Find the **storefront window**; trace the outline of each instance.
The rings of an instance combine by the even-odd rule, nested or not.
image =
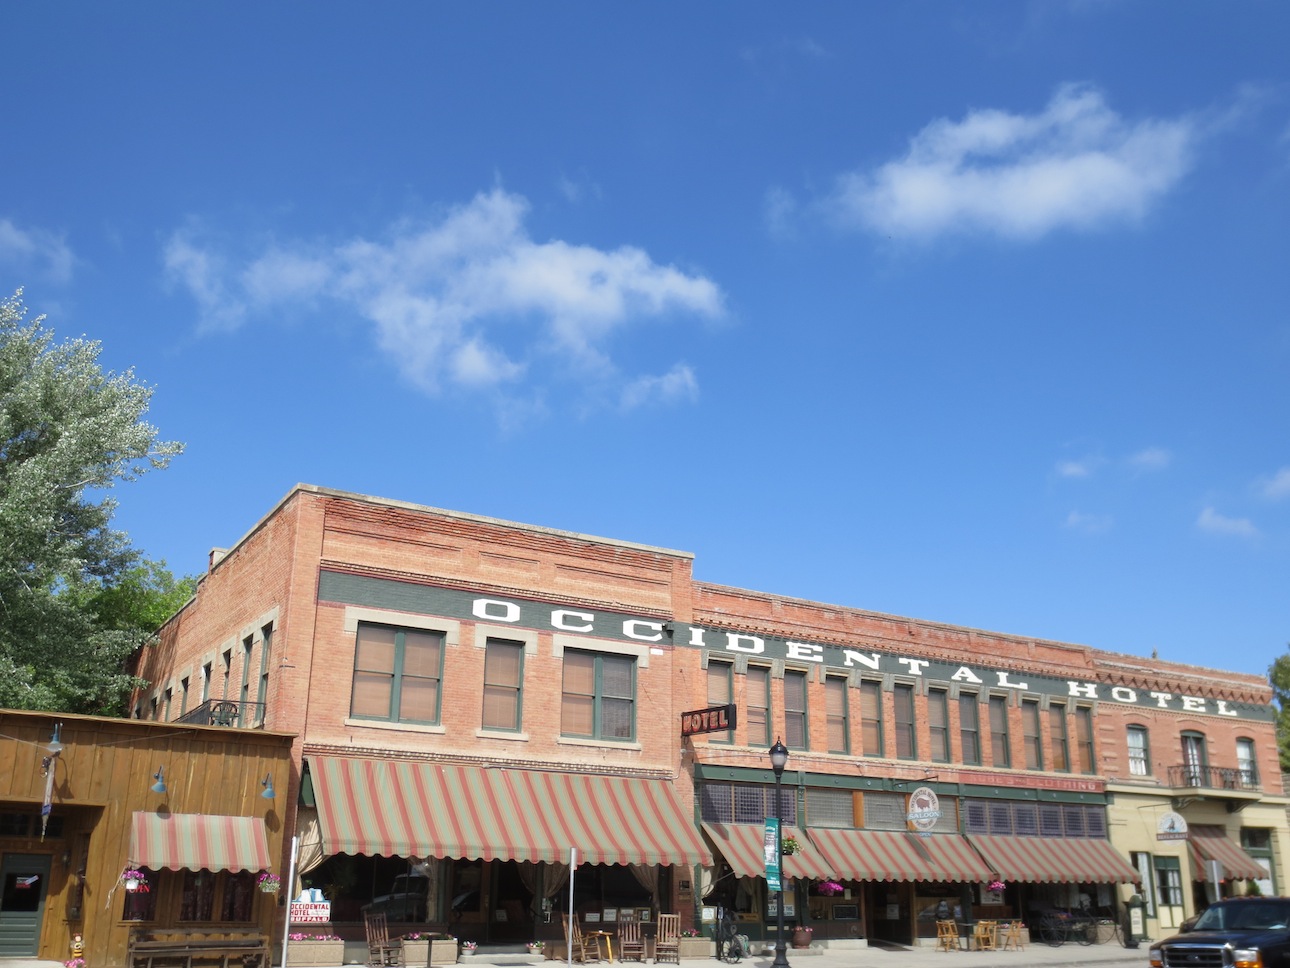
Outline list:
[[[256,875],[248,870],[234,873],[227,873],[225,877],[220,920],[235,922],[246,922],[252,920],[252,907],[256,889]]]
[[[123,920],[131,921],[149,921],[155,919],[158,878],[157,872],[145,870],[136,890],[124,892]]]
[[[216,876],[212,871],[187,871],[183,873],[184,878],[179,921],[211,921],[214,907]]]

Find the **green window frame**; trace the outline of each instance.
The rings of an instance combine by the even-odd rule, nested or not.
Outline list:
[[[633,656],[566,649],[564,655],[561,719],[561,734],[570,737],[609,741],[631,741],[635,740],[636,704],[636,660]]]
[[[1146,726],[1139,724],[1131,724],[1126,727],[1126,737],[1127,755],[1130,777],[1147,777],[1151,775],[1149,732]]]
[[[407,628],[360,622],[357,631],[351,699],[351,715],[356,718],[435,725],[440,723],[445,636],[442,631]]]
[[[1029,770],[1043,770],[1042,736],[1040,710],[1038,700],[1022,700],[1021,710],[1023,748],[1025,760],[1025,768]]]
[[[1156,892],[1155,897],[1158,906],[1183,907],[1183,892],[1179,857],[1154,855],[1153,860]]]
[[[238,708],[238,726],[245,726],[251,721],[248,715],[248,707],[250,700],[251,663],[254,646],[254,636],[247,636],[242,643],[242,672]]]
[[[1050,703],[1048,712],[1050,734],[1053,756],[1053,770],[1057,772],[1070,772],[1070,759],[1069,736],[1065,703]]]
[[[264,722],[267,709],[267,701],[271,647],[273,635],[273,627],[271,623],[261,628],[261,656],[257,699],[258,707],[256,721],[260,723]]]
[[[809,739],[807,711],[807,678],[805,672],[790,670],[784,673],[783,682],[784,704],[784,741],[790,750],[809,750]]]
[[[705,670],[707,705],[711,707],[729,705],[733,700],[733,663],[709,659]],[[708,734],[708,743],[730,744],[735,739],[732,729]]]
[[[988,712],[991,736],[992,766],[999,768],[1011,768],[1011,756],[1007,701],[1006,696],[990,696],[988,700]]]
[[[861,731],[863,756],[884,757],[883,702],[881,683],[876,680],[862,680],[859,687],[861,712]]]
[[[771,745],[770,671],[768,667],[749,665],[745,675],[745,719],[748,745],[752,746],[767,747]]]
[[[898,683],[893,686],[893,714],[896,744],[896,754],[898,759],[917,759],[917,749],[916,720],[914,706],[914,686]]]
[[[519,732],[522,725],[522,697],[524,642],[488,637],[485,641],[485,661],[481,724],[484,729]]]
[[[929,756],[932,762],[949,763],[951,756],[949,724],[949,699],[947,690],[938,688],[929,688],[927,698],[927,705],[930,740]]]
[[[850,752],[849,732],[848,680],[841,676],[827,676],[825,682],[825,691],[827,726],[828,748],[829,753],[847,754]]]
[[[1093,710],[1088,706],[1079,706],[1074,710],[1076,743],[1076,748],[1078,759],[1078,772],[1087,775],[1095,774],[1097,770],[1096,754],[1094,742]]]
[[[981,746],[980,737],[979,696],[975,693],[961,692],[958,698],[959,726],[961,750],[961,762],[968,765],[981,765]]]

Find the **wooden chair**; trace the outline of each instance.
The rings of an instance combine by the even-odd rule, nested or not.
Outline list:
[[[974,947],[981,951],[990,951],[997,950],[998,945],[997,922],[990,920],[981,920],[976,922],[973,934]]]
[[[601,939],[599,934],[586,935],[582,930],[576,917],[571,920],[567,914],[562,914],[565,936],[570,942],[570,950],[571,960],[584,964],[591,960],[600,961],[605,959],[600,943]],[[594,953],[594,959],[590,956]]]
[[[658,926],[655,944],[655,963],[667,960],[676,961],[679,965],[679,941],[680,937],[679,914],[660,914],[658,920]]]
[[[938,920],[936,924],[937,928],[937,951],[959,951],[959,931],[957,923],[952,920]]]
[[[1001,950],[1021,950],[1024,946],[1022,935],[1023,923],[1019,920],[1014,920],[1005,925],[1004,935],[1000,947]]]
[[[621,960],[635,960],[645,962],[645,946],[640,923],[634,911],[629,915],[621,916],[618,923],[619,955]]]
[[[364,912],[364,924],[368,950],[368,965],[374,968],[384,968],[384,966],[403,966],[405,962],[402,942],[400,938],[390,939],[389,935],[387,917],[385,913]]]

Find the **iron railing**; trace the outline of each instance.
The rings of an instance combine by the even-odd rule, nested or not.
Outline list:
[[[212,725],[236,728],[263,728],[265,703],[222,699],[208,699],[179,717],[178,722],[197,725]]]
[[[1190,765],[1168,767],[1168,778],[1170,786],[1177,788],[1201,788],[1256,791],[1260,789],[1257,772],[1252,769]]]

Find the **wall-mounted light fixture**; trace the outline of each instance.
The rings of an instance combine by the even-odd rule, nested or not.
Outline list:
[[[157,771],[153,776],[154,783],[151,787],[152,792],[163,794],[167,792],[167,788],[164,779],[164,767],[160,766]]]
[[[264,788],[260,796],[265,799],[274,799],[276,794],[272,779],[271,773],[266,775],[263,781],[261,781],[261,786]]]

